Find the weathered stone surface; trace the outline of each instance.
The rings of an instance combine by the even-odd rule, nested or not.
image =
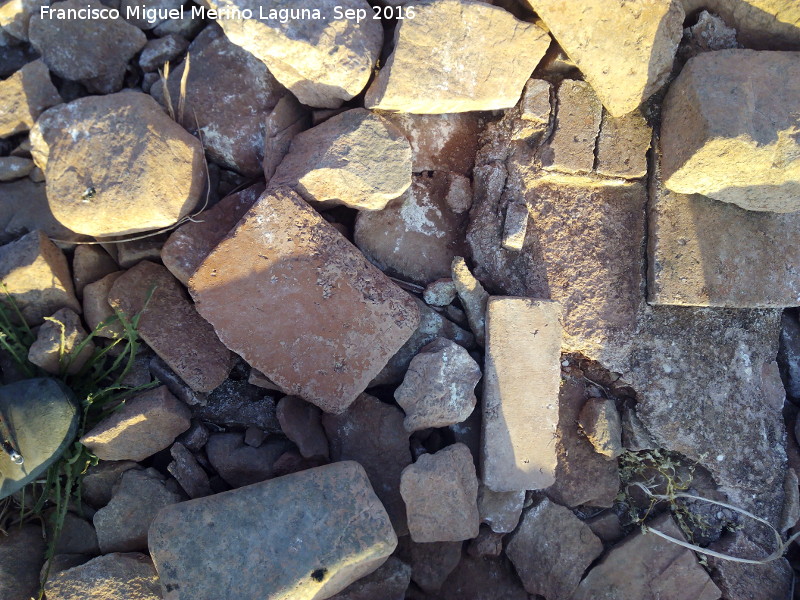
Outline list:
[[[378,598],[387,599],[399,599],[404,597],[410,582],[411,572],[411,567],[394,556],[390,556],[385,563],[372,573],[353,583],[341,592],[329,598],[332,600],[374,600]]]
[[[797,112],[800,108],[800,54],[792,52],[760,52],[749,50],[723,50],[699,55],[689,61],[671,86],[664,102],[661,132],[662,167],[665,186],[673,191],[686,194],[697,193],[750,210],[777,212],[794,212],[800,210],[800,141],[796,140]]]
[[[400,491],[406,505],[409,532],[413,541],[421,543],[430,542],[457,541],[475,537],[478,533],[480,519],[477,506],[478,481],[471,452],[464,444],[456,443],[433,454],[424,454],[414,463],[403,470],[400,486]]]
[[[263,158],[262,165],[265,177],[267,181],[271,179],[280,163],[289,151],[291,143],[295,136],[309,127],[310,123],[309,113],[292,94],[285,94],[272,109],[266,119],[264,128],[265,132]]]
[[[796,314],[792,311],[784,311],[781,318],[780,342],[777,360],[782,370],[782,378],[786,387],[787,395],[793,398],[800,398],[800,323]]]
[[[170,34],[166,36],[149,40],[146,45],[142,50],[139,57],[139,65],[145,73],[155,71],[161,68],[167,62],[172,62],[183,54],[187,49],[189,45],[188,41],[180,35],[174,34]]]
[[[113,461],[126,460],[140,461],[170,446],[177,436],[189,428],[191,414],[187,406],[177,399],[163,385],[154,389],[143,392],[127,400],[124,405],[104,419],[80,440],[100,459]]]
[[[72,442],[77,431],[79,418],[74,395],[61,381],[51,378],[36,378],[23,380],[0,387],[0,418],[11,439],[12,447],[22,458],[24,462],[15,462],[7,452],[0,452],[0,500],[43,476],[49,466],[55,462]]]
[[[560,85],[557,92],[558,109],[556,113],[553,136],[542,151],[542,163],[545,168],[568,173],[589,172],[594,169],[595,149],[600,129],[602,113],[602,106],[591,86],[586,82],[565,79]]]
[[[343,205],[358,209],[381,210],[393,199],[401,195],[411,184],[411,146],[400,131],[377,115],[364,109],[358,108],[343,112],[312,128],[295,136],[288,152],[270,180],[270,187],[290,186],[305,199],[319,207]]]
[[[475,194],[468,237],[474,258],[476,274],[491,292],[556,300],[562,304],[563,352],[578,352],[614,372],[638,394],[637,414],[652,436],[653,447],[669,448],[704,464],[728,495],[730,501],[778,521],[783,507],[784,462],[782,417],[776,409],[783,396],[774,393],[772,364],[776,354],[780,311],[651,306],[645,302],[645,190],[642,185],[552,184],[535,165],[535,151],[525,141],[511,141],[505,128],[487,128],[487,144],[479,153],[474,174]],[[512,254],[502,250],[498,217],[507,202],[524,198],[532,214],[523,251]],[[734,448],[729,442],[733,435],[739,441]],[[603,460],[588,447],[589,454]]]
[[[488,558],[477,558],[466,555],[442,586],[441,596],[443,600],[462,600],[467,597],[473,600],[528,600],[528,595],[507,562],[500,559]]]
[[[247,445],[244,441],[244,433],[217,433],[210,436],[205,448],[210,463],[222,478],[232,487],[237,488],[264,481],[274,476],[274,463],[287,448],[286,440],[276,440],[262,445],[257,448]]]
[[[90,466],[87,473],[82,481],[82,499],[94,508],[100,508],[108,504],[112,497],[112,490],[123,473],[128,470],[137,467],[137,463],[130,461],[101,461],[96,465]]]
[[[194,221],[187,222],[172,233],[162,247],[161,256],[163,262],[173,275],[185,285],[205,258],[252,206],[264,190],[263,184],[256,184],[241,191],[225,197],[213,207],[200,213]]]
[[[138,332],[142,339],[195,391],[211,391],[225,380],[233,365],[232,355],[216,336],[211,325],[202,318],[188,298],[183,287],[163,266],[144,261],[127,271],[114,282],[108,298],[110,304],[130,317],[144,310],[138,324]],[[155,286],[154,290],[148,302],[148,296]]]
[[[116,600],[160,600],[161,596],[157,573],[150,558],[144,554],[136,553],[113,553],[104,556],[100,556],[78,566],[60,572],[49,579],[46,585],[46,592],[48,600],[85,600],[89,599]]]
[[[485,116],[475,112],[439,114],[413,114],[400,112],[376,111],[379,115],[398,128],[409,141],[412,149],[412,172],[417,173],[428,171],[444,171],[468,176],[471,172],[478,147],[478,138],[486,120]]]
[[[80,312],[81,308],[75,296],[68,265],[63,253],[42,232],[34,231],[13,242],[0,247],[0,278],[27,322],[32,326],[41,324],[44,318],[65,307]]]
[[[228,39],[216,25],[202,30],[189,49],[190,56],[188,74],[185,80],[184,108],[181,115],[179,109],[182,82],[187,60],[170,71],[166,86],[178,121],[190,132],[200,131],[204,147],[210,159],[220,165],[237,171],[249,177],[261,174],[261,160],[264,155],[263,122],[267,114],[286,92],[260,60]],[[163,105],[167,105],[163,81],[155,84],[150,93]],[[209,94],[209,89],[224,90],[224,102],[215,94]]]
[[[359,94],[367,84],[380,51],[383,38],[380,21],[372,19],[371,7],[363,0],[346,0],[337,4],[343,10],[364,11],[362,19],[336,18],[333,3],[327,2],[315,7],[319,9],[319,17],[311,13],[301,18],[279,19],[275,17],[268,19],[259,19],[261,5],[254,0],[216,0],[209,2],[210,8],[222,11],[251,9],[253,16],[250,20],[233,16],[217,19],[227,37],[265,63],[272,74],[305,105],[323,108],[335,108]],[[278,9],[301,9],[288,1],[268,7],[277,13]]]
[[[31,159],[27,158],[12,156],[0,157],[0,182],[5,182],[15,180],[27,176],[34,167],[34,163]]]
[[[67,555],[86,555],[87,559],[100,553],[96,533],[92,524],[69,510],[65,515],[55,547],[56,554]],[[45,512],[48,539],[54,539],[54,526],[55,508]]]
[[[429,307],[416,297],[412,297],[418,308],[420,316],[419,326],[408,340],[388,362],[378,375],[374,378],[369,387],[386,384],[397,384],[401,383],[411,361],[421,348],[438,337],[445,337],[467,348],[473,348],[475,344],[475,339],[473,335]]]
[[[650,229],[648,259],[648,300],[656,304],[714,306],[737,308],[758,308],[790,306],[800,303],[800,275],[796,267],[800,254],[800,245],[794,233],[800,225],[800,213],[780,214],[745,210],[735,205],[714,200],[698,195],[683,195],[666,189],[654,179],[649,210]]]
[[[115,243],[116,252],[115,257],[120,267],[126,269],[131,267],[144,260],[155,261],[159,260],[162,247],[167,238],[168,232],[163,232],[155,235],[149,235],[141,239]]]
[[[412,569],[411,578],[423,590],[430,593],[437,592],[441,589],[443,583],[460,562],[462,555],[462,541],[450,542],[410,543],[410,557]]]
[[[315,406],[297,397],[291,396],[286,396],[278,402],[276,413],[282,431],[290,440],[296,444],[302,456],[306,458],[314,458],[318,457],[327,459],[329,455],[328,441],[322,427],[320,410]]]
[[[519,98],[524,84],[549,47],[549,37],[537,25],[521,22],[501,8],[467,0],[439,0],[431,3],[415,6],[415,18],[400,21],[395,31],[394,49],[368,89],[364,104],[369,108],[427,114],[435,114],[500,109],[513,106]],[[492,44],[487,46],[486,39],[492,39]]]
[[[6,183],[0,183],[0,197],[4,198],[0,206],[0,228],[4,229],[0,237],[0,242],[9,242],[28,233],[38,230],[52,239],[69,243],[73,241],[89,241],[87,237],[76,233],[66,227],[55,218],[48,203],[45,183],[33,181],[30,177]]]
[[[155,35],[160,37],[175,34],[180,35],[187,39],[191,39],[195,37],[201,29],[207,25],[206,20],[196,14],[193,14],[191,10],[186,10],[182,17],[166,19],[160,23],[152,30]]]
[[[529,593],[542,595],[549,600],[569,600],[587,568],[603,552],[603,544],[597,536],[568,509],[545,499],[524,514],[520,525],[507,545],[506,552]]]
[[[621,177],[627,179],[638,179],[647,175],[647,153],[651,145],[652,132],[644,118],[640,113],[634,111],[621,117],[613,117],[609,112],[604,112],[597,141],[597,155],[595,168],[597,173],[611,177]]]
[[[354,231],[354,242],[373,263],[385,272],[397,277],[422,283],[449,276],[453,258],[466,252],[465,234],[468,217],[465,213],[457,213],[448,206],[447,198],[452,192],[458,193],[460,180],[466,179],[460,175],[438,172],[431,175],[415,175],[410,188],[399,198],[389,203],[383,210],[359,212]],[[472,198],[467,179],[467,196]]]
[[[31,597],[35,597],[39,588],[39,571],[43,564],[46,547],[41,528],[37,525],[29,524],[19,528],[14,527],[9,530],[7,535],[0,537],[0,597],[9,600],[26,600]]]
[[[73,255],[72,270],[77,298],[83,298],[83,291],[86,285],[93,283],[118,270],[118,266],[114,260],[104,249],[97,245],[82,245],[76,247]]]
[[[598,515],[590,518],[585,521],[585,522],[596,536],[605,543],[615,543],[623,537],[624,531],[619,518],[613,511],[606,511]]]
[[[674,56],[682,35],[684,11],[679,2],[674,0],[638,1],[619,4],[596,1],[578,4],[567,0],[527,0],[531,7],[544,21],[557,41],[579,68],[602,101],[606,109],[614,116],[622,116],[634,110],[660,88],[669,76]]]
[[[276,398],[259,387],[250,385],[245,382],[228,379],[193,408],[193,413],[195,418],[225,427],[230,427],[238,429],[254,426],[271,433],[280,432],[280,427],[276,415]]]
[[[699,564],[693,552],[657,536],[636,531],[615,547],[598,565],[594,567],[578,586],[573,596],[574,600],[621,600],[631,598],[646,600],[655,600],[667,594],[677,600],[718,600],[721,596],[720,591]],[[669,514],[654,519],[650,526],[678,539],[686,539]]]
[[[48,69],[40,59],[29,63],[4,80],[0,82],[0,106],[4,107],[0,111],[0,139],[29,130],[43,111],[62,102],[60,95],[50,79]]]
[[[486,324],[485,323],[487,306],[489,295],[478,280],[472,274],[463,257],[456,256],[453,260],[451,267],[451,274],[460,301],[465,310],[470,327],[478,344],[484,345]]]
[[[71,309],[63,308],[47,318],[45,322],[39,329],[36,340],[31,346],[28,353],[28,360],[49,373],[57,375],[64,369],[66,373],[74,375],[79,372],[94,352],[95,345],[91,340],[78,351],[78,346],[86,339],[87,334],[80,320],[80,316]]]
[[[792,0],[681,0],[687,15],[691,14],[701,8],[705,8],[723,17],[726,23],[735,28],[741,41],[749,47],[766,50],[773,49],[800,49],[800,7]]]
[[[124,472],[115,488],[110,502],[95,513],[93,520],[100,548],[102,553],[146,550],[148,529],[159,510],[164,507],[180,501],[180,497],[167,489],[159,474],[151,469],[146,471],[135,469]]]
[[[545,488],[553,483],[556,466],[556,456],[554,440],[558,418],[560,371],[561,326],[559,322],[559,305],[554,302],[508,297],[491,297],[487,306],[487,335],[483,401],[483,424],[484,430],[481,457],[482,481],[493,491],[514,491]]]
[[[526,491],[495,492],[481,483],[478,494],[478,506],[481,522],[489,525],[492,531],[499,533],[509,533],[515,529],[519,521],[525,501]]]
[[[595,451],[610,458],[616,458],[625,451],[622,445],[622,427],[621,418],[613,400],[602,398],[589,398],[584,405],[579,414],[578,421],[581,430],[594,447]]]
[[[455,284],[451,278],[442,278],[429,283],[426,287],[423,294],[423,298],[426,303],[431,306],[446,306],[452,303],[455,299],[457,295]]]
[[[512,203],[507,206],[505,216],[503,231],[502,247],[507,250],[518,251],[522,249],[527,231],[527,226],[530,216],[527,206],[520,203]]]
[[[13,0],[3,4],[0,8],[0,29],[6,35],[2,35],[7,45],[20,41],[29,41],[28,36],[29,22],[32,14],[39,11],[41,6],[45,5],[44,0]]]
[[[121,235],[172,225],[194,208],[204,189],[206,180],[201,143],[168,117],[153,99],[142,93],[126,91],[115,94],[81,98],[68,104],[50,109],[39,118],[31,133],[33,159],[46,174],[48,199],[55,218],[74,231],[93,236]]]
[[[201,421],[193,419],[190,428],[178,437],[176,443],[180,443],[192,452],[197,452],[203,448],[207,442],[209,437],[209,429]]]
[[[400,493],[400,482],[403,471],[412,461],[409,445],[409,435],[403,427],[403,414],[397,407],[387,404],[368,394],[361,394],[344,413],[337,415],[323,414],[322,423],[330,443],[330,456],[333,461],[352,460],[358,461],[365,468],[376,494],[386,508],[396,532],[403,536],[407,533],[406,508]]]
[[[197,499],[164,509],[151,527],[149,537],[150,550],[158,569],[166,600],[227,597],[230,593],[230,560],[238,564],[236,595],[243,600],[259,600],[267,597],[308,599],[329,597],[379,567],[397,546],[397,539],[384,510],[371,488],[365,472],[357,463],[348,461],[315,468],[206,498]],[[253,510],[253,506],[269,506],[269,511]],[[220,556],[229,558],[220,562]]]
[[[124,329],[121,322],[114,320],[101,328],[97,327],[112,317],[115,313],[108,301],[109,292],[118,278],[125,272],[117,271],[105,276],[97,281],[85,286],[83,292],[83,304],[84,316],[87,326],[92,330],[96,332],[96,336],[113,339],[123,335]]]
[[[684,28],[683,38],[676,58],[682,63],[692,57],[704,52],[742,47],[737,42],[737,32],[734,28],[727,26],[726,21],[714,13],[702,9],[696,17],[696,23],[689,27]]]
[[[412,360],[401,386],[396,389],[394,395],[396,400],[406,414],[404,425],[407,431],[411,432],[433,427],[443,427],[464,421],[475,408],[476,400],[474,389],[481,377],[480,367],[463,347],[445,338],[438,338],[421,349],[419,354]]]
[[[725,600],[782,600],[790,596],[794,578],[790,563],[784,557],[762,565],[743,564],[709,557],[708,561],[715,582],[719,587]],[[744,533],[736,533],[711,544],[711,549],[724,554],[742,558],[759,559],[767,556],[769,552],[750,541]]]
[[[279,190],[264,194],[225,240],[207,257],[190,281],[190,289],[201,314],[213,324],[222,341],[290,394],[299,396],[329,412],[342,412],[367,386],[370,381],[411,335],[420,320],[410,297],[370,264],[346,239],[291,191]]]
[[[468,554],[475,557],[496,557],[500,556],[503,550],[503,535],[493,531],[487,526],[483,525],[480,529],[478,536],[470,541],[467,550]]]
[[[555,483],[547,489],[548,496],[557,503],[571,507],[586,505],[602,507],[611,507],[619,491],[619,475],[616,461],[597,453],[588,438],[580,432],[578,422],[580,412],[588,400],[585,381],[571,377],[562,378],[559,396],[559,408],[558,427],[555,439],[555,450],[558,460],[555,472]]]
[[[104,6],[97,0],[66,0],[66,2],[53,6],[49,14],[42,15],[35,13],[30,20],[29,31],[30,42],[41,55],[50,70],[64,79],[83,82],[91,92],[105,94],[116,92],[122,88],[127,64],[133,56],[145,46],[147,40],[142,31],[120,18],[88,19],[58,18],[58,10],[87,8],[99,10]]]

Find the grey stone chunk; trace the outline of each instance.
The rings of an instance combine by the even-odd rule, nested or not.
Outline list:
[[[109,415],[82,437],[81,442],[102,460],[129,460],[140,461],[170,446],[177,436],[189,428],[191,413],[188,407],[172,395],[165,386],[161,386],[138,394],[126,401],[123,407]]]
[[[401,480],[400,491],[406,506],[410,536],[416,542],[458,541],[475,537],[479,529],[479,517],[477,505],[478,482],[471,452],[464,444],[456,443],[433,454],[424,454],[413,464],[404,469]]]
[[[526,205],[518,203],[511,203],[506,207],[503,233],[502,246],[507,250],[517,251],[521,250],[524,244],[527,228],[528,221],[530,216]]]
[[[0,182],[5,182],[26,177],[34,167],[32,159],[12,156],[6,157],[0,157]],[[3,89],[0,89],[1,94]]]
[[[314,127],[295,136],[288,152],[270,180],[269,187],[290,186],[315,207],[326,207],[342,205],[357,209],[380,210],[408,189],[411,184],[411,145],[398,129],[376,114],[361,108],[355,108],[341,113]]]
[[[385,563],[372,573],[351,584],[338,594],[331,596],[329,600],[356,600],[395,599],[403,598],[411,580],[411,567],[394,556],[390,556]]]
[[[40,231],[34,231],[13,242],[0,247],[0,277],[4,283],[8,294],[13,298],[27,322],[32,326],[41,324],[45,318],[62,308],[70,308],[77,312],[81,312],[81,306],[74,294],[74,289],[66,259],[62,251],[57,247]]]
[[[374,489],[390,517],[395,531],[403,536],[407,531],[406,510],[400,492],[401,473],[412,461],[409,445],[409,433],[403,428],[403,412],[394,405],[386,404],[367,394],[362,394],[343,414],[323,414],[322,423],[330,443],[330,456],[333,461],[352,460],[358,461],[366,471]]]
[[[472,413],[476,403],[474,389],[481,377],[480,367],[463,347],[445,338],[438,338],[421,349],[411,362],[402,384],[395,390],[394,397],[406,414],[404,425],[407,431],[411,432],[433,427],[442,427],[462,422]]]
[[[314,405],[294,396],[286,396],[278,402],[276,413],[282,431],[290,440],[296,444],[303,458],[322,458],[327,459],[329,455],[328,442],[321,423],[321,411]]]
[[[290,595],[295,598],[327,598],[378,568],[397,546],[397,539],[385,511],[371,488],[365,472],[357,463],[347,461],[311,469],[213,496],[193,500],[162,510],[150,529],[149,547],[158,570],[165,595],[169,600],[194,600],[202,598],[224,598],[230,595],[231,565],[236,565],[236,597],[242,600],[253,600]],[[254,507],[269,507],[269,510],[254,510]]]
[[[47,600],[84,600],[98,598],[105,600],[160,600],[161,596],[156,571],[150,558],[144,554],[136,553],[113,553],[98,557],[78,566],[64,570],[50,578],[46,586]]]
[[[423,297],[425,302],[431,306],[439,306],[441,307],[449,305],[454,301],[457,295],[457,291],[453,280],[449,278],[445,278],[435,280],[427,285],[424,291]]]
[[[96,465],[90,466],[82,482],[82,499],[91,506],[97,509],[107,505],[112,497],[112,490],[123,473],[128,470],[137,467],[137,463],[130,461],[101,461]]]
[[[274,440],[255,448],[244,444],[244,433],[217,433],[210,436],[206,446],[206,451],[210,463],[221,477],[230,485],[235,488],[245,486],[272,478],[274,474],[274,463],[287,448],[286,442],[281,440]]]
[[[42,535],[41,527],[31,524],[19,528],[15,527],[10,529],[7,536],[0,536],[0,597],[10,600],[25,600],[36,595],[39,588],[39,571],[43,564],[46,547],[46,543]]]
[[[496,492],[481,484],[478,495],[478,507],[482,523],[488,524],[493,531],[499,533],[508,533],[514,530],[519,522],[526,496],[526,491]]]
[[[622,428],[621,419],[613,400],[600,398],[588,398],[578,417],[578,422],[582,431],[592,444],[597,452],[611,458],[615,458],[622,454],[624,450],[622,443]]]
[[[460,301],[466,312],[470,327],[478,344],[483,345],[485,336],[486,307],[489,296],[481,284],[472,274],[463,257],[456,256],[453,260],[451,267],[452,278],[455,284]]]
[[[462,541],[455,542],[441,542],[419,543],[411,542],[410,555],[412,570],[411,577],[416,584],[425,591],[431,593],[438,592],[449,575],[458,565],[462,557]]]
[[[539,594],[550,600],[569,600],[579,583],[585,570],[603,552],[603,545],[599,538],[593,534],[590,528],[576,517],[570,510],[545,499],[526,512],[519,527],[513,535],[506,548],[507,555],[514,565],[527,591],[532,594]]]
[[[139,57],[139,64],[145,73],[154,71],[162,67],[164,63],[172,61],[180,56],[188,47],[188,41],[184,38],[176,34],[170,34],[166,36],[150,40],[143,49]]]
[[[445,337],[467,348],[473,348],[475,344],[475,338],[471,333],[438,313],[416,297],[412,297],[417,305],[420,316],[420,324],[404,345],[391,357],[386,365],[371,383],[369,387],[385,384],[400,384],[411,361],[421,348],[432,341],[437,337]]]
[[[677,600],[718,600],[721,596],[720,591],[703,568],[698,563],[695,554],[691,551],[657,536],[636,531],[615,547],[579,584],[572,598],[576,600],[594,600],[601,598],[620,600],[631,598],[654,600],[666,593]],[[653,520],[650,526],[671,536],[686,541],[684,536],[669,514],[665,514]]]
[[[18,456],[15,460],[8,452],[0,451],[0,499],[4,498],[43,476],[48,467],[57,460],[73,441],[79,425],[79,415],[73,392],[60,381],[52,378],[34,378],[20,381],[0,387],[0,440],[8,444]]]
[[[520,109],[520,115],[522,119],[541,123],[547,125],[549,122],[552,110],[551,101],[553,94],[553,86],[549,81],[538,79],[529,79],[526,83],[518,105]]]
[[[47,318],[45,322],[39,329],[36,340],[30,347],[28,353],[28,360],[50,374],[57,375],[62,372],[73,375],[77,374],[83,367],[92,355],[95,349],[95,345],[93,341],[83,344],[88,335],[81,322],[79,315],[69,308],[63,308]]]
[[[93,520],[100,548],[102,553],[139,551],[147,549],[147,539],[148,529],[161,508],[179,502],[181,498],[166,488],[162,479],[150,470],[129,470],[122,475],[109,503],[95,513]]]
[[[122,87],[128,61],[146,44],[146,38],[142,31],[121,19],[61,19],[46,15],[34,14],[31,19],[29,33],[31,43],[42,56],[43,60],[52,71],[61,77],[73,81],[81,81],[91,92],[105,94],[119,91]],[[53,7],[55,14],[55,9],[77,9],[89,7],[98,10],[103,8],[102,4],[94,0],[67,0],[66,2]]]
[[[175,443],[171,448],[171,454],[174,460],[166,467],[190,498],[195,498],[207,496],[213,493],[211,489],[208,476],[192,454],[186,447],[179,443]]]
[[[276,414],[276,401],[275,396],[256,386],[251,385],[245,382],[228,379],[219,386],[204,399],[203,404],[194,406],[192,412],[194,418],[210,422],[223,427],[244,428],[255,426],[269,433],[280,433],[280,427]]]
[[[36,60],[24,66],[9,77],[0,82],[0,95],[1,103],[4,109],[0,114],[0,139],[19,133],[30,130],[36,120],[45,109],[60,104],[62,100],[57,90],[50,80],[49,72],[43,61]]]

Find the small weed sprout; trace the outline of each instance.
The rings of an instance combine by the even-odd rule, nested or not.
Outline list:
[[[158,385],[158,380],[135,388],[122,383],[132,367],[140,345],[137,330],[139,321],[156,288],[149,290],[143,310],[129,319],[120,310],[100,324],[68,354],[64,337],[64,324],[54,319],[48,319],[59,324],[62,332],[59,349],[60,379],[71,389],[80,403],[77,438],[48,470],[44,478],[30,483],[17,493],[0,501],[0,534],[6,534],[9,529],[37,519],[45,526],[45,510],[52,508],[50,535],[48,539],[39,595],[41,600],[51,561],[71,502],[80,509],[83,478],[89,467],[98,463],[98,458],[79,441],[84,434],[112,412],[119,409],[129,396]],[[0,346],[9,356],[24,377],[29,378],[49,375],[27,360],[29,349],[35,337],[6,286],[2,284],[5,297],[0,300]],[[74,374],[68,374],[69,367],[101,329],[118,322],[122,325],[123,333],[104,347],[98,347],[80,370]]]

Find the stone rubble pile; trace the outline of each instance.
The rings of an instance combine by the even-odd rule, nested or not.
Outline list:
[[[98,19],[48,20],[42,0],[9,0],[0,7],[0,282],[31,330],[30,365],[48,376],[80,377],[93,352],[112,351],[125,331],[113,315],[138,316],[140,344],[124,385],[152,387],[134,394],[75,440],[78,402],[53,378],[26,379],[0,349],[0,438],[19,434],[27,472],[0,450],[0,502],[42,474],[70,443],[82,444],[99,461],[83,475],[80,502],[71,503],[44,583],[47,600],[785,600],[800,569],[796,550],[767,564],[733,563],[675,544],[648,528],[680,541],[755,560],[776,549],[768,529],[728,509],[698,501],[654,502],[631,482],[718,500],[760,516],[785,537],[796,531],[800,517],[800,9],[793,0],[395,0],[373,7],[364,0],[323,0],[317,7],[326,18],[258,19],[262,6],[253,0],[188,1],[184,14],[131,16],[132,1],[110,2],[121,17]],[[45,543],[31,524],[5,530],[0,506],[0,600],[26,600],[37,593]],[[106,2],[66,0],[55,9],[104,8]],[[181,1],[147,1],[147,7],[181,12]]]

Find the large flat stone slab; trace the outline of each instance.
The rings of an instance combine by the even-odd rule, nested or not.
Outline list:
[[[556,465],[555,433],[558,422],[561,341],[560,308],[556,302],[506,297],[491,297],[487,305],[486,350],[483,403],[483,428],[481,462],[483,483],[493,491],[514,491],[545,488],[553,484]]]
[[[748,211],[730,203],[721,202],[699,195],[686,195],[670,191],[654,180],[651,190],[651,202],[649,210],[648,300],[655,304],[759,308],[794,306],[800,304],[800,270],[796,267],[800,260],[800,213],[780,213]]]
[[[340,413],[346,409],[414,332],[420,319],[413,299],[373,266],[344,237],[292,191],[281,189],[265,193],[234,229],[205,260],[190,281],[190,289],[201,315],[211,322],[223,342],[288,393],[301,397],[328,412]]]
[[[165,600],[313,600],[327,598],[379,567],[397,546],[397,539],[384,509],[373,492],[363,468],[355,462],[347,461],[311,469],[213,496],[193,500],[162,509],[149,532],[149,547],[160,576]]]

